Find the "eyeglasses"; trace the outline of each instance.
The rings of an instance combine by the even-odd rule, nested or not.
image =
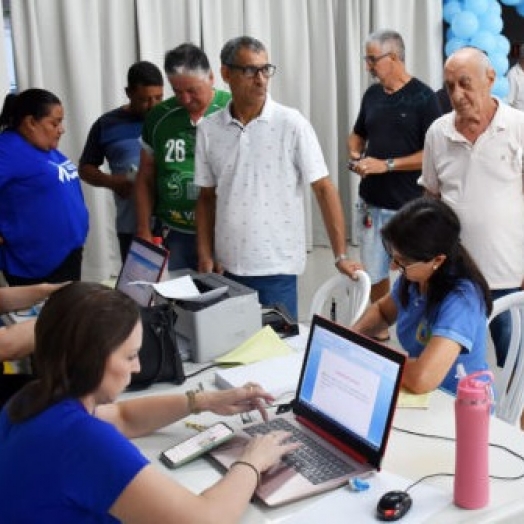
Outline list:
[[[363,59],[367,64],[371,66],[375,66],[379,61],[385,57],[390,55],[391,53],[392,52],[388,52],[381,55],[375,56],[371,55],[367,55],[363,57]]]
[[[259,67],[252,65],[243,66],[234,64],[227,64],[225,65],[231,69],[241,71],[244,76],[248,78],[252,78],[256,77],[260,73],[262,73],[262,76],[266,78],[272,77],[276,71],[276,66],[270,64],[266,64]]]
[[[417,265],[427,263],[424,261],[419,261],[411,263],[412,264],[405,265],[401,263],[394,257],[392,257],[392,262],[398,269],[400,273],[405,274],[407,273],[407,271]]]

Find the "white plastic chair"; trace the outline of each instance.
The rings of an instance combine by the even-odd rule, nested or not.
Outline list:
[[[315,313],[330,319],[334,300],[336,315],[335,320],[339,323],[350,327],[363,313],[368,303],[370,294],[371,284],[368,274],[361,270],[357,270],[358,280],[354,280],[347,276],[342,274],[338,274],[330,278],[320,286],[313,296],[308,318],[310,322]]]
[[[509,311],[511,315],[511,322],[512,328],[511,337],[504,367],[496,373],[495,386],[496,403],[495,410],[496,416],[511,424],[515,424],[520,418],[524,405],[524,355],[522,351],[524,344],[524,290],[501,297],[493,301],[493,309],[488,322],[502,312]]]

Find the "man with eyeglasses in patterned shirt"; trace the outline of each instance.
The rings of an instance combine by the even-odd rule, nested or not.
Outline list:
[[[346,254],[346,239],[343,212],[338,192],[330,179],[318,140],[312,126],[298,111],[274,102],[268,93],[269,78],[275,74],[276,67],[269,62],[266,47],[255,38],[244,36],[229,40],[221,50],[221,75],[232,91],[232,100],[226,108],[205,119],[197,129],[197,148],[195,166],[195,182],[200,188],[196,211],[199,270],[203,272],[225,272],[226,276],[258,291],[260,303],[264,306],[283,304],[293,317],[297,318],[297,275],[303,272],[306,262],[304,196],[306,185],[310,184],[319,204],[331,244],[337,269],[351,276],[360,265],[349,260]]]

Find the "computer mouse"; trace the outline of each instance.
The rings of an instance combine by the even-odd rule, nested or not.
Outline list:
[[[405,491],[389,491],[384,494],[377,503],[376,514],[377,519],[384,521],[394,521],[399,519],[405,515],[412,506],[412,497]]]

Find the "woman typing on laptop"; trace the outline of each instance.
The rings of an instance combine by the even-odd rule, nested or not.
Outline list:
[[[145,397],[119,402],[113,402],[129,383],[131,374],[139,370],[138,351],[141,345],[142,329],[138,307],[133,300],[122,293],[97,284],[75,282],[54,293],[42,309],[35,327],[35,362],[40,378],[25,386],[0,413],[0,505],[4,522],[92,522],[161,523],[228,522],[237,522],[248,505],[262,472],[279,462],[282,456],[296,448],[297,444],[286,444],[287,432],[279,431],[255,439],[246,448],[241,458],[222,479],[198,496],[164,475],[146,459],[128,439],[143,436],[193,413],[208,410],[220,415],[230,415],[256,409],[266,418],[264,403],[274,399],[257,385],[221,391]]]
[[[455,394],[457,385],[457,365],[462,364],[467,374],[487,368],[486,355],[486,322],[492,306],[488,286],[480,271],[460,241],[460,223],[455,213],[442,201],[429,198],[419,198],[405,205],[382,230],[383,242],[391,257],[392,265],[400,274],[390,293],[369,307],[352,329],[371,336],[396,323],[398,341],[409,355],[403,377],[403,385],[415,393],[426,393],[440,386]]]

